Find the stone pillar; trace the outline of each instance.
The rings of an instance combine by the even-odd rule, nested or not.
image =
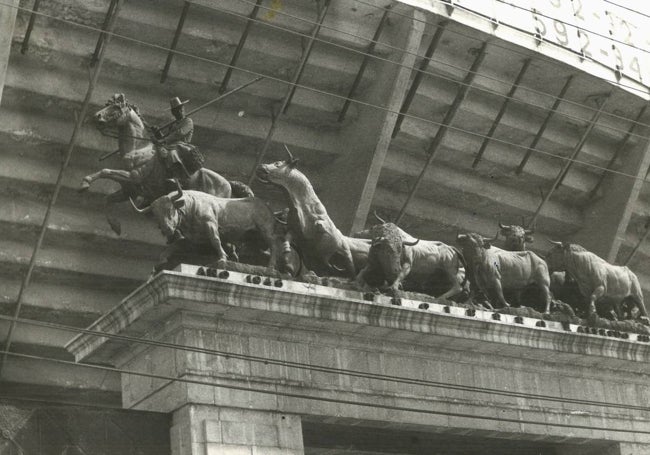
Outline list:
[[[17,14],[17,7],[19,4],[19,0],[8,0],[5,4],[13,6],[0,5],[0,102],[1,100],[6,78],[7,69],[8,67],[12,41]]]
[[[275,412],[201,405],[188,404],[174,412],[171,430],[171,455],[304,455],[301,420],[299,416]]]
[[[381,74],[367,91],[359,96],[361,101],[375,105],[388,107],[389,112],[373,107],[361,105],[358,108],[358,119],[347,127],[341,135],[341,148],[347,152],[323,171],[322,182],[328,182],[319,194],[330,215],[338,228],[345,234],[363,229],[369,212],[381,171],[391,140],[391,136],[397,119],[397,115],[409,86],[410,78],[424,32],[423,14],[413,8],[409,13],[412,17],[403,19],[395,25],[394,38],[391,45],[409,52],[394,52],[388,59],[401,63],[398,65],[384,61],[373,62],[377,74]],[[393,21],[401,16],[392,16]]]
[[[615,169],[624,173],[634,175],[639,179],[635,180],[620,174],[609,173],[603,182],[602,195],[584,210],[585,216],[584,227],[572,237],[571,241],[579,244],[611,263],[615,263],[620,247],[624,240],[629,222],[640,192],[644,183],[643,179],[650,164],[650,141],[637,145],[621,156],[622,166]]]
[[[607,455],[650,455],[650,445],[645,444],[623,443],[619,443],[608,452]]]

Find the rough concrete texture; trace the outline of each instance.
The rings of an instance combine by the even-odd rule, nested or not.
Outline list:
[[[330,422],[417,429],[424,432],[450,432],[465,431],[490,437],[597,446],[617,443],[650,444],[650,424],[644,411],[631,406],[646,406],[648,392],[647,363],[650,353],[646,342],[578,333],[575,327],[549,321],[544,328],[528,317],[503,314],[496,321],[490,313],[431,305],[426,311],[405,301],[403,306],[367,302],[332,288],[288,282],[281,289],[246,283],[243,274],[234,273],[226,280],[167,272],[151,281],[96,324],[95,330],[146,332],[155,339],[232,354],[227,356],[177,350],[173,357],[165,347],[106,342],[102,344],[82,335],[68,345],[79,361],[112,362],[125,369],[200,381],[196,383],[183,383],[124,374],[122,380],[124,407],[171,412],[191,403],[215,409],[226,407],[254,410],[268,416],[287,413]],[[255,427],[223,425],[221,418],[208,418],[222,423],[210,423],[207,428],[213,436],[218,432],[232,444],[254,441]],[[181,447],[193,447],[207,430],[203,422],[184,428],[175,424],[173,433]],[[259,440],[272,445],[271,428],[261,428]],[[370,375],[384,375],[412,380],[405,383]],[[271,362],[254,361],[241,355],[275,360]],[[296,368],[301,365],[316,365],[320,369]],[[360,374],[350,375],[340,370],[353,370]],[[474,387],[493,391],[479,393]],[[530,397],[508,395],[513,392]]]
[[[24,454],[58,455],[65,454],[86,454],[107,455],[121,453],[136,453],[142,455],[157,455],[170,453],[169,435],[170,417],[165,414],[127,411],[112,409],[96,409],[85,407],[61,406],[4,400],[0,404],[0,453],[9,455]]]
[[[10,55],[0,107],[0,299],[0,313],[13,314],[19,287],[45,212],[79,105],[87,86],[89,57],[95,48],[97,32],[41,17],[37,18],[27,54],[19,53],[30,14],[20,11],[13,36],[8,26],[0,29],[0,41],[13,37],[11,48],[3,44],[0,55]],[[452,242],[457,229],[493,234],[499,212],[507,224],[532,214],[540,200],[539,189],[547,190],[562,164],[553,154],[566,156],[581,134],[591,110],[567,101],[560,110],[572,117],[557,116],[537,147],[551,155],[534,154],[521,175],[513,173],[525,150],[499,141],[504,140],[525,146],[535,135],[553,99],[524,88],[557,94],[570,70],[534,56],[530,71],[511,103],[477,170],[469,167],[483,139],[457,130],[450,131],[426,174],[402,226],[420,238]],[[121,237],[114,236],[104,218],[104,196],[117,187],[103,182],[86,194],[76,193],[82,177],[103,167],[116,168],[122,164],[115,157],[98,164],[98,157],[115,149],[115,140],[101,135],[89,122],[84,125],[41,249],[31,284],[24,296],[21,317],[85,327],[147,279],[164,243],[151,220],[135,214],[124,204],[115,210],[124,230]],[[112,39],[91,111],[98,110],[109,96],[123,91],[153,125],[168,120],[167,103],[172,95],[191,99],[191,108],[214,98],[244,27],[243,19],[228,13],[249,15],[252,4],[236,0],[224,0],[217,5],[226,12],[192,4],[178,50],[195,54],[204,60],[176,55],[166,84],[158,83],[167,52],[120,39]],[[343,124],[335,120],[364,56],[319,41],[306,67],[303,79],[305,86],[335,93],[337,97],[299,88],[277,131],[267,160],[283,157],[283,142],[291,148],[319,192],[326,192],[331,176],[357,153],[354,137],[363,138],[363,159],[369,159],[376,130],[366,130],[367,125],[383,124],[369,117],[371,111],[353,103]],[[286,86],[269,78],[195,115],[195,143],[206,153],[207,165],[231,179],[247,179],[269,127],[271,114]],[[290,79],[303,49],[304,37],[264,25],[269,24],[309,34],[311,26],[281,13],[313,19],[316,2],[284,0],[279,8],[263,11],[242,54],[239,66],[282,79]],[[437,130],[436,124],[407,117],[399,134],[388,145],[375,190],[367,184],[362,195],[351,195],[349,200],[371,197],[370,210],[378,209],[383,216],[396,215],[426,158],[424,153]],[[487,37],[453,23],[448,31],[438,49],[408,113],[438,122],[444,117],[473,58],[473,50]],[[480,70],[486,77],[478,78],[452,125],[474,132],[487,132],[516,72],[525,56],[506,48],[497,40]],[[538,220],[537,250],[544,251],[546,236],[561,241],[585,227],[586,196],[600,176],[600,169],[575,165]],[[58,387],[94,401],[89,391],[100,387],[117,393],[118,378],[109,374],[104,382],[96,375],[39,361],[10,359],[3,367],[3,380],[30,386],[33,396],[41,396],[46,387]],[[171,42],[181,6],[176,0],[126,2],[118,21],[117,32],[165,48]],[[320,37],[362,51],[369,41],[348,34],[371,37],[383,11],[348,0],[335,1]],[[598,166],[605,166],[624,135],[630,123],[605,115],[579,157]],[[63,347],[67,339],[61,332],[22,324],[15,330],[13,347],[20,351],[70,359]],[[91,26],[101,26],[109,1],[55,0],[40,3],[43,12]],[[642,226],[649,211],[650,189],[644,184],[637,201],[622,197],[633,206],[628,230],[618,225],[617,232],[624,232],[618,262],[622,262],[643,233]],[[386,62],[370,65],[357,91],[358,99],[389,100],[390,96],[370,98],[382,87],[390,87]],[[588,96],[612,89],[591,76],[581,75],[566,97],[573,102],[589,104]],[[644,102],[615,90],[608,109],[631,119]],[[650,289],[650,247],[643,244],[631,266],[638,273],[645,289]],[[402,22],[393,18],[379,41],[399,45]],[[255,184],[253,189],[268,199],[275,210],[284,208],[280,192]],[[614,166],[618,171],[641,144],[634,136]],[[427,24],[417,53],[422,56],[435,29]],[[228,89],[249,81],[252,76],[236,70]],[[374,52],[383,58],[399,58],[395,50],[381,44]],[[354,209],[345,197],[330,202],[343,214]],[[349,177],[371,182],[367,165]],[[615,181],[604,186],[598,198],[615,189]],[[0,321],[0,334],[5,337],[9,324]],[[0,56],[0,69],[8,61]],[[429,24],[438,18],[426,16]]]
[[[295,415],[234,408],[188,404],[173,413],[173,423],[171,429],[172,455],[218,455],[227,454],[256,455],[260,454],[279,455],[303,455],[304,451],[300,417]]]

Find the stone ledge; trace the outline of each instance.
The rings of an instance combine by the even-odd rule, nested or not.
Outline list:
[[[538,319],[502,314],[497,321],[494,312],[468,309],[441,304],[402,299],[402,306],[392,305],[390,297],[378,296],[372,302],[364,300],[361,292],[285,280],[280,282],[260,276],[259,283],[251,275],[230,271],[223,278],[196,275],[198,267],[183,265],[179,271],[164,271],[137,289],[109,312],[90,326],[91,330],[113,334],[141,335],[149,330],[152,324],[163,320],[175,311],[188,310],[228,319],[309,329],[330,331],[363,338],[390,338],[396,341],[427,346],[450,345],[457,349],[580,365],[643,372],[650,357],[650,345],[639,340],[637,334],[629,334],[629,339],[624,339],[578,332],[578,325],[546,321],[543,328]],[[108,338],[82,333],[65,345],[78,361],[107,362],[125,345]]]

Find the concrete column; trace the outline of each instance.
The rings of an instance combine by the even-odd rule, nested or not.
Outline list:
[[[615,263],[619,249],[624,239],[631,216],[638,197],[643,185],[643,179],[650,164],[650,141],[636,145],[621,156],[622,166],[616,170],[624,173],[634,175],[639,178],[635,180],[619,174],[609,173],[602,185],[602,196],[585,209],[585,218],[584,227],[574,235],[571,241],[579,244],[610,262]]]
[[[650,455],[650,445],[645,444],[623,443],[619,443],[616,447],[612,448],[606,455]]]
[[[11,6],[0,5],[0,102],[1,100],[6,78],[7,69],[8,67],[12,41],[17,14],[17,7],[19,4],[19,0],[8,0],[4,3]]]
[[[630,443],[624,443],[614,443],[606,445],[596,445],[592,444],[578,445],[568,445],[556,448],[556,455],[650,455],[650,445]]]
[[[391,136],[397,117],[396,113],[400,108],[409,86],[409,81],[424,32],[423,14],[411,8],[408,12],[413,18],[392,15],[391,20],[401,19],[394,27],[391,45],[409,51],[402,53],[395,51],[388,58],[393,61],[400,62],[403,66],[383,61],[375,61],[372,67],[378,75],[371,88],[358,99],[371,104],[388,107],[392,112],[358,104],[358,119],[344,130],[341,137],[341,147],[346,153],[323,172],[322,182],[327,182],[319,195],[336,225],[345,234],[363,229],[372,202],[379,177],[391,140]]]
[[[171,430],[171,455],[304,455],[301,419],[296,415],[266,411],[188,404],[174,412]]]

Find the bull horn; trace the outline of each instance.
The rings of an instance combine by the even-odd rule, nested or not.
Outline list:
[[[510,225],[505,225],[501,223],[501,214],[499,214],[498,221],[498,225],[500,229],[505,230],[509,230],[513,227]]]
[[[378,221],[382,224],[386,224],[386,221],[379,217],[376,210],[372,213],[374,213],[375,219],[376,217]]]
[[[456,241],[459,242],[466,239],[468,235],[464,234],[457,233],[456,237]]]
[[[421,239],[417,239],[413,242],[406,242],[404,241],[402,242],[403,246],[414,246],[418,244],[420,240]]]
[[[493,242],[497,240],[499,236],[499,232],[497,231],[495,236],[492,238],[482,237],[483,240],[489,242]]]
[[[556,246],[561,246],[564,244],[560,241],[556,241],[549,239],[547,239],[549,243],[550,243]]]
[[[533,222],[533,224],[529,229],[525,229],[525,234],[531,235],[535,233],[535,225]],[[525,226],[525,224],[522,225]]]
[[[284,147],[289,157],[288,163],[289,162],[293,162],[295,160],[288,147],[285,143],[284,146]]]
[[[177,189],[177,193],[170,198],[172,199],[170,200],[175,201],[179,199],[183,196],[183,191],[178,179],[174,179]]]
[[[150,204],[146,207],[142,209],[138,208],[134,201],[133,201],[132,197],[129,197],[129,200],[132,206],[136,212],[143,214],[150,212],[152,208]]]

